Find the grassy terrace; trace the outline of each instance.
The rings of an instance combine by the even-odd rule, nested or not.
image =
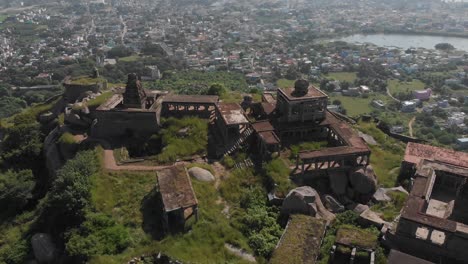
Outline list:
[[[302,215],[292,215],[285,232],[281,240],[270,261],[271,264],[292,263],[290,264],[309,263],[315,263],[315,260],[318,256],[322,238],[325,230],[325,222],[322,220],[314,218],[310,216]]]
[[[100,78],[94,78],[87,76],[83,76],[79,77],[73,78],[70,80],[70,84],[79,85],[90,85],[102,82],[106,82],[107,80],[104,78],[98,77]]]
[[[414,80],[410,82],[401,82],[398,80],[391,79],[393,80],[388,80],[387,84],[389,89],[393,96],[394,94],[401,92],[408,93],[417,90],[421,90],[425,88],[425,84],[422,81],[418,80]]]
[[[131,56],[123,57],[118,59],[120,63],[121,62],[134,62],[140,60],[141,57],[137,55],[133,55]]]

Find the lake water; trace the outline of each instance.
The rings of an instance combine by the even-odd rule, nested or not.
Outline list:
[[[439,36],[417,35],[395,34],[371,34],[367,35],[359,34],[348,36],[338,40],[345,41],[351,43],[370,43],[374,44],[378,46],[387,47],[397,47],[405,49],[412,48],[410,47],[418,48],[435,49],[435,45],[439,43],[449,43],[453,45],[456,49],[463,50],[468,52],[468,38],[449,37]]]

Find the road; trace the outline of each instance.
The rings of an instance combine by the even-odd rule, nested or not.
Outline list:
[[[123,26],[123,27],[120,38],[121,40],[121,44],[124,44],[125,35],[127,34],[127,26],[124,20],[123,19],[123,18],[120,14],[120,21]]]

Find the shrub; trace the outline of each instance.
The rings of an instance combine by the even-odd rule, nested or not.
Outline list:
[[[9,171],[0,175],[0,211],[10,213],[14,213],[24,207],[32,197],[32,192],[35,186],[34,177],[31,170],[26,170],[18,172]]]
[[[66,144],[69,145],[73,145],[77,143],[74,137],[71,133],[67,132],[66,132],[62,134],[58,140],[58,143]]]
[[[275,185],[275,192],[279,195],[285,196],[286,194],[293,186],[289,178],[290,173],[290,169],[286,165],[284,161],[278,158],[271,161],[266,165],[265,170],[267,176]]]
[[[66,251],[71,256],[87,257],[104,254],[117,254],[130,245],[129,233],[124,226],[116,224],[113,219],[101,213],[87,213],[85,222],[78,228],[74,229],[67,234],[68,239],[66,243]]]

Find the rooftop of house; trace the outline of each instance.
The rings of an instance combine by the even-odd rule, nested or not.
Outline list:
[[[236,103],[220,103],[216,106],[223,119],[226,125],[233,125],[248,124],[249,122],[247,118],[245,117],[244,112],[240,105]]]
[[[281,238],[276,248],[270,261],[271,264],[288,263],[300,263],[311,264],[315,263],[318,256],[322,239],[325,231],[326,223],[324,220],[318,219],[310,216],[302,215],[292,215]]]
[[[329,97],[323,92],[311,84],[308,89],[306,94],[299,96],[295,95],[296,88],[292,87],[286,88],[282,88],[278,89],[278,92],[283,95],[289,101],[309,100],[312,99],[325,99]]]
[[[425,159],[430,160],[439,161],[447,163],[468,168],[468,153],[460,152],[448,149],[427,145],[409,142],[407,145],[404,158],[404,161],[414,164],[419,164],[421,160]]]
[[[184,166],[174,166],[158,171],[157,172],[157,178],[159,189],[161,194],[165,212],[168,212],[182,208],[186,208],[194,206],[198,204],[198,202],[193,189],[191,181],[188,175]]]

